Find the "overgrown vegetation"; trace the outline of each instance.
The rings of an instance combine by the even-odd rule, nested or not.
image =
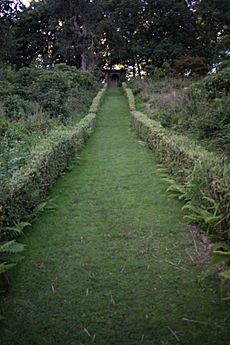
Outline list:
[[[5,318],[0,324],[0,343],[6,345],[44,345],[76,345],[80,344],[109,345],[154,345],[225,345],[229,343],[229,306],[225,303],[220,303],[221,296],[225,296],[211,280],[199,281],[200,270],[189,257],[188,253],[195,253],[192,239],[187,240],[187,232],[181,224],[182,214],[179,203],[170,199],[165,191],[166,185],[159,176],[155,159],[151,152],[139,141],[130,129],[130,118],[126,99],[120,89],[111,89],[108,92],[98,117],[97,128],[81,155],[81,160],[64,176],[58,182],[51,191],[50,198],[54,200],[55,208],[53,212],[42,214],[39,220],[34,223],[29,235],[23,241],[26,245],[25,260],[16,268],[12,270],[13,287],[11,294],[1,299],[0,312]]]
[[[82,111],[88,107],[88,102],[99,86],[94,77],[85,72],[76,72],[71,68],[59,66],[53,71],[43,71],[28,69],[20,70],[15,76],[20,79],[22,89],[17,85],[16,91],[21,94],[12,93],[12,98],[17,99],[14,114],[10,116],[11,112],[3,111],[1,133],[2,138],[1,155],[0,205],[0,278],[2,277],[6,291],[9,287],[9,281],[6,271],[15,265],[15,258],[17,253],[23,250],[23,246],[13,240],[21,234],[24,227],[31,224],[20,221],[27,218],[43,199],[53,184],[69,165],[71,161],[81,150],[85,142],[95,127],[96,117],[100,103],[105,91],[103,88],[95,98],[87,116],[83,117],[79,123],[71,112],[70,99],[75,95],[75,105],[79,102],[84,103],[78,108]],[[58,103],[53,102],[46,110],[45,116],[41,112],[39,122],[37,122],[37,115],[28,111],[21,113],[17,104],[37,104],[30,99],[26,99],[26,90],[32,94],[35,83],[35,89],[44,90],[36,93],[39,97],[43,93],[42,103],[49,105],[47,93],[54,90],[64,96],[63,108],[67,98],[69,102],[69,110],[66,114],[60,113],[53,122],[55,115],[54,110]],[[79,93],[77,98],[78,88],[83,87],[86,94],[85,99]],[[63,87],[62,79],[64,75],[69,77]],[[35,120],[36,126],[32,129],[27,127]],[[31,82],[31,74],[37,78]],[[67,114],[71,121],[65,122]],[[47,88],[51,84],[54,79],[54,86]],[[45,85],[46,93],[41,85]],[[3,98],[4,110],[6,102]],[[41,129],[41,119],[44,123]]]
[[[208,151],[201,147],[189,138],[162,127],[160,123],[151,119],[146,115],[140,112],[133,111],[133,95],[124,83],[123,86],[127,95],[132,118],[134,126],[138,134],[148,145],[155,153],[159,159],[166,167],[159,171],[170,185],[168,189],[169,193],[184,201],[185,205],[183,208],[185,214],[184,218],[191,223],[196,224],[204,228],[213,240],[219,240],[229,242],[230,238],[229,223],[230,225],[230,166],[225,157]],[[222,259],[217,262],[224,261],[229,262],[229,252],[226,251],[226,246],[224,245],[224,250],[217,252],[214,251],[215,256]],[[215,81],[214,77],[212,80],[208,79],[204,79],[200,84],[206,89],[207,82]],[[229,279],[229,270],[223,272],[222,277]],[[227,88],[221,88],[221,94],[228,93]],[[170,179],[169,175],[173,176]],[[197,91],[197,84],[195,89]]]
[[[1,181],[9,179],[13,172],[25,164],[25,162],[29,159],[30,153],[34,146],[49,134],[54,128],[62,130],[68,125],[78,122],[87,112],[91,102],[99,87],[99,84],[94,76],[88,72],[78,71],[75,68],[64,65],[58,65],[52,69],[30,68],[25,67],[16,72],[10,68],[6,68],[1,71],[0,84],[0,138],[1,142],[0,155],[0,173]]]
[[[135,111],[131,111],[134,126],[142,139],[147,142],[149,146],[157,155],[162,163],[166,165],[169,173],[173,175],[182,185],[182,187],[178,186],[174,180],[168,180],[171,185],[170,191],[180,196],[180,198],[185,200],[187,204],[185,208],[191,214],[186,218],[192,221],[206,227],[209,233],[221,238],[229,239],[229,228],[230,214],[229,209],[230,201],[229,197],[230,183],[230,167],[225,158],[205,150],[185,136],[179,135],[162,127],[160,123],[147,117],[147,115]],[[126,89],[131,108],[133,107],[133,99],[129,89]]]
[[[188,79],[180,79],[174,78],[158,79],[136,80],[131,84],[135,95],[140,97],[147,105],[147,112],[150,118],[160,122],[163,127],[167,129],[171,129],[179,133],[188,135],[196,140],[206,148],[211,150],[230,154],[230,82],[230,68],[226,68],[216,74],[208,76],[201,80],[196,82],[192,82]]]

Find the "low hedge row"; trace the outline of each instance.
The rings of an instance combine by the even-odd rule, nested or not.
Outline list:
[[[106,88],[103,88],[98,94],[93,101],[93,107],[90,108],[89,114],[82,119],[75,127],[59,129],[52,131],[48,137],[38,145],[34,149],[31,153],[30,160],[27,165],[15,172],[13,176],[7,185],[2,188],[0,200],[1,202],[0,209],[0,238],[6,226],[11,226],[18,223],[32,212],[35,207],[42,201],[51,187],[57,179],[65,170],[68,166],[73,158],[82,150],[84,144],[94,129],[96,124],[97,113]]]
[[[133,98],[132,91],[123,85],[125,91],[128,99],[132,120],[134,127],[141,139],[147,143],[150,149],[154,151],[160,162],[166,165],[167,169],[184,188],[183,189],[177,188],[177,190],[188,194],[183,196],[185,200],[189,201],[189,208],[193,215],[193,220],[207,226],[209,230],[223,238],[230,238],[230,231],[229,227],[230,221],[230,166],[223,157],[219,157],[215,154],[207,151],[196,144],[186,137],[175,134],[166,130],[157,122],[148,118],[145,114],[133,110]]]
[[[99,105],[106,89],[106,85],[103,89],[101,89],[93,100],[93,101],[89,110],[89,113],[97,113],[98,109],[98,105]]]

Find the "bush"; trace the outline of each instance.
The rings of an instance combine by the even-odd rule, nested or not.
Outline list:
[[[147,65],[145,68],[146,71],[149,77],[157,79],[160,79],[171,76],[174,74],[174,71],[171,66],[168,62],[164,62],[161,67],[157,67],[153,65]]]
[[[166,130],[157,122],[148,118],[145,114],[131,110],[132,121],[138,134],[156,154],[160,161],[167,166],[169,172],[183,185],[184,197],[187,201],[189,206],[189,210],[193,212],[193,220],[200,224],[208,226],[208,230],[213,232],[216,235],[225,239],[230,237],[229,229],[230,217],[230,166],[226,163],[225,159],[217,156],[203,149],[185,137],[170,133]],[[128,99],[129,105],[132,105],[132,97],[130,97],[130,90],[125,89]]]
[[[207,63],[205,59],[201,57],[195,56],[186,56],[186,57],[179,59],[175,60],[175,69],[178,74],[184,76],[203,76],[207,74],[209,68]]]
[[[94,76],[89,73],[75,70],[76,68],[63,65],[59,65],[51,69],[31,68],[25,67],[16,72],[11,69],[5,69],[1,75],[0,86],[0,137],[2,144],[0,150],[0,175],[8,179],[14,171],[24,164],[30,153],[31,148],[54,128],[58,126],[68,125],[79,121],[88,111],[90,104],[98,89],[99,84]],[[23,135],[26,129],[27,135]],[[11,137],[14,133],[15,138]]]
[[[226,68],[213,75],[208,76],[201,81],[194,84],[191,88],[192,91],[196,93],[204,93],[207,97],[209,99],[213,99],[221,97],[227,95],[230,91],[230,68]]]
[[[5,80],[0,80],[0,99],[3,100],[5,99],[3,98],[10,95],[14,95],[17,91],[16,90],[15,84],[13,84]]]
[[[4,104],[5,116],[7,117],[11,120],[17,120],[21,118],[26,117],[27,112],[28,114],[29,108],[27,102],[19,96],[17,95],[10,95],[4,98]]]
[[[15,79],[16,83],[17,83],[24,87],[30,87],[32,83],[36,81],[39,76],[45,71],[43,70],[38,68],[30,67],[22,67],[15,75]]]
[[[176,132],[188,134],[200,142],[203,146],[211,151],[226,152],[228,155],[230,151],[230,137],[228,134],[230,123],[230,108],[228,86],[230,80],[226,69],[217,74],[209,76],[198,82],[192,82],[187,80],[173,79],[168,79],[155,81],[150,79],[142,81],[135,81],[131,83],[132,88],[134,93],[140,97],[137,100],[138,110],[144,111],[140,101],[141,100],[147,103],[146,108],[149,117],[160,122],[163,127],[175,130]],[[216,79],[218,82],[216,86]]]
[[[30,117],[32,112],[29,106],[33,103],[37,103],[43,108],[44,112],[50,115],[50,117],[54,117],[65,122],[67,118],[72,119],[74,114],[78,120],[87,110],[99,87],[99,83],[93,75],[87,72],[80,71],[75,68],[62,64],[50,69],[46,69],[27,67],[23,67],[17,72],[11,71],[9,78],[9,73],[3,73],[2,81],[0,79],[0,101],[5,111],[5,115],[11,119],[16,121],[22,117]],[[73,98],[78,99],[78,102],[73,102]]]
[[[75,155],[79,154],[85,142],[96,125],[96,113],[90,113],[80,121],[76,127],[65,128],[53,130],[50,135],[32,150],[28,164],[15,172],[10,181],[6,184],[1,186],[0,229],[10,225],[18,223],[32,211],[44,198],[50,188],[63,171],[67,168],[69,164]],[[94,101],[94,110],[97,112],[105,90],[104,88],[99,94]],[[0,237],[1,239],[1,230]]]

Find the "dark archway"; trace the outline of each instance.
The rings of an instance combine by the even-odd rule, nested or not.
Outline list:
[[[126,80],[125,79],[126,71],[123,69],[119,70],[108,70],[104,73],[106,73],[106,77],[107,85],[110,87],[117,87],[121,86],[122,82]]]
[[[119,85],[120,79],[118,75],[117,74],[113,74],[112,76],[111,74],[110,85],[112,87],[118,87]]]

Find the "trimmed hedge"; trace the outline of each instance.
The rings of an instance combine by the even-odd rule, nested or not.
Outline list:
[[[97,113],[99,105],[100,105],[101,99],[103,96],[106,89],[106,85],[103,89],[101,89],[93,100],[93,101],[89,110],[89,113]]]
[[[0,229],[4,230],[4,227],[19,223],[23,219],[30,214],[37,205],[43,200],[49,190],[58,178],[66,169],[74,157],[80,153],[86,141],[96,126],[96,119],[98,110],[102,99],[107,88],[103,88],[98,94],[93,101],[93,107],[90,108],[90,113],[86,116],[73,128],[66,128],[52,131],[50,135],[39,145],[35,147],[31,153],[30,160],[27,165],[16,171],[9,182],[7,186],[5,186],[1,192],[0,219]],[[1,239],[1,230],[0,237]]]
[[[218,205],[218,214],[222,215],[215,225],[215,229],[210,230],[224,238],[230,238],[229,228],[230,220],[230,166],[226,162],[224,157],[219,157],[215,154],[207,151],[188,139],[187,137],[177,135],[170,132],[165,129],[157,122],[148,118],[145,114],[133,110],[133,98],[132,91],[123,84],[123,87],[126,93],[131,113],[132,122],[136,131],[142,140],[146,142],[151,150],[153,150],[161,162],[167,166],[169,172],[175,177],[178,182],[189,190],[193,211],[197,206],[197,210],[205,210],[210,213],[212,208]]]

